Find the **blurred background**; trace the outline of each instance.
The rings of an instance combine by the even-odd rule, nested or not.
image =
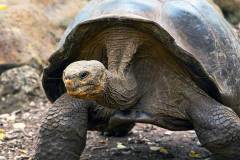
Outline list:
[[[0,0],[0,160],[28,160],[33,150],[33,144],[41,119],[51,105],[46,98],[41,88],[40,82],[42,69],[47,65],[47,60],[54,51],[64,31],[75,15],[86,5],[88,0]],[[127,138],[107,138],[95,132],[89,132],[88,137],[87,146],[83,154],[81,159],[100,160],[126,160],[137,160],[178,159],[207,159],[210,153],[201,146],[193,131],[185,132],[173,132],[149,125],[138,124]],[[240,0],[208,0],[236,29],[239,34],[240,28]]]

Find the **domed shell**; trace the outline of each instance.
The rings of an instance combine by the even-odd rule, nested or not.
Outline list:
[[[81,43],[86,37],[92,36],[107,27],[119,25],[126,25],[140,30],[158,39],[160,43],[166,47],[187,66],[197,85],[205,91],[211,96],[217,100],[227,105],[237,105],[240,101],[238,97],[240,94],[239,82],[240,78],[240,63],[239,59],[240,49],[240,44],[233,28],[211,4],[206,0],[186,0],[182,1],[178,0],[149,0],[145,1],[139,0],[93,0],[83,9],[68,28],[59,44],[59,48],[52,56],[49,60],[50,64],[45,70],[43,76],[43,86],[49,99],[53,101],[66,91],[61,80],[62,72],[66,66],[77,59],[75,54],[78,47],[85,44]]]

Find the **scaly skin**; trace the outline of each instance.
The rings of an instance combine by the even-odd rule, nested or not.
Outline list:
[[[213,158],[218,160],[223,159],[238,159],[240,152],[240,119],[238,115],[230,108],[223,105],[211,98],[205,95],[197,94],[199,95],[193,95],[189,97],[186,97],[187,101],[184,107],[187,110],[182,113],[189,119],[185,121],[180,121],[173,117],[163,116],[165,115],[159,116],[157,111],[150,113],[136,108],[126,114],[122,112],[117,112],[112,120],[112,121],[119,122],[121,121],[126,123],[129,122],[136,122],[149,123],[154,124],[158,126],[171,129],[170,126],[174,124],[175,128],[172,128],[174,130],[176,129],[181,130],[189,128],[190,129],[192,125],[197,134],[200,141],[203,146],[210,150],[213,154]]]
[[[34,160],[79,160],[80,155],[85,147],[86,139],[87,127],[88,117],[87,106],[91,104],[84,102],[84,103],[76,99],[70,97],[66,95],[60,97],[49,110],[41,126],[34,156],[33,157]]]
[[[86,136],[87,130],[96,130],[100,131],[105,132],[109,135],[118,136],[124,136],[131,130],[134,125],[133,123],[124,123],[114,124],[114,127],[109,125],[108,122],[112,113],[103,109],[101,106],[97,106],[95,102],[79,100],[80,99],[73,98],[65,94],[58,99],[49,110],[45,118],[42,123],[36,145],[35,152],[32,159],[35,160],[79,160],[81,154],[85,147],[86,141]]]
[[[200,96],[202,97],[197,97],[192,99],[193,104],[188,107],[188,113],[193,124],[196,132],[201,143],[208,149],[212,152],[217,159],[237,159],[240,154],[240,119],[238,115],[230,108],[223,105],[210,98],[205,96]]]

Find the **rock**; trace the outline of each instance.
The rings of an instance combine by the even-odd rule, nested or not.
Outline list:
[[[169,136],[173,134],[173,131],[166,131],[164,134]]]
[[[24,67],[15,68],[7,71],[3,73],[0,77],[0,95],[1,99],[0,100],[0,114],[3,113],[8,113],[21,108],[30,106],[33,107],[30,102],[39,102],[36,100],[43,98],[43,93],[41,89],[40,88],[39,71],[31,67],[27,66],[22,66]]]
[[[10,0],[8,1],[0,1],[0,45],[0,73],[1,71],[2,64],[5,69],[8,64],[12,65],[24,63],[28,63],[31,59],[35,59],[41,64],[46,63],[48,58],[54,51],[56,47],[56,44],[61,36],[65,28],[81,8],[86,4],[86,0],[61,0],[59,3],[59,0]]]
[[[3,156],[0,156],[0,160],[7,160],[7,158]]]
[[[23,155],[19,156],[16,156],[14,160],[29,160],[30,157],[28,156]]]
[[[117,145],[117,149],[122,150],[128,148],[120,142],[118,142]]]
[[[23,131],[25,129],[26,125],[23,123],[17,123],[13,124],[13,127],[14,129]]]
[[[160,147],[155,146],[153,146],[151,147],[150,148],[151,151],[156,151],[160,150]]]
[[[214,1],[222,10],[225,16],[231,23],[236,24],[239,22],[240,22],[240,0],[214,0]]]
[[[55,48],[56,41],[57,41],[56,37],[60,36],[58,28],[52,24],[48,17],[44,15],[44,12],[36,6],[32,4],[26,4],[22,5],[16,5],[10,6],[5,12],[1,12],[0,21],[1,21],[0,26],[0,64],[6,64],[21,63],[29,61],[33,58],[38,60],[39,62],[47,60]]]
[[[24,113],[22,116],[23,119],[25,120],[29,119],[30,115],[30,113],[26,112],[28,113]],[[31,105],[31,104],[30,103],[30,105]]]
[[[61,2],[58,1],[60,0],[30,0],[34,3],[42,5],[42,10],[44,10],[45,15],[49,18],[51,22],[57,26],[61,27],[61,28],[65,29],[72,20],[83,6],[87,3],[87,0],[61,0]]]
[[[1,114],[0,117],[0,119],[6,119],[11,116],[8,114]]]

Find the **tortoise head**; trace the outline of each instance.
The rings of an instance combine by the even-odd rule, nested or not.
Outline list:
[[[89,61],[79,61],[72,63],[64,70],[63,75],[63,80],[68,94],[75,97],[83,99],[95,99],[103,93],[105,87],[106,79],[106,75],[107,71],[105,67],[101,62],[93,60]]]

